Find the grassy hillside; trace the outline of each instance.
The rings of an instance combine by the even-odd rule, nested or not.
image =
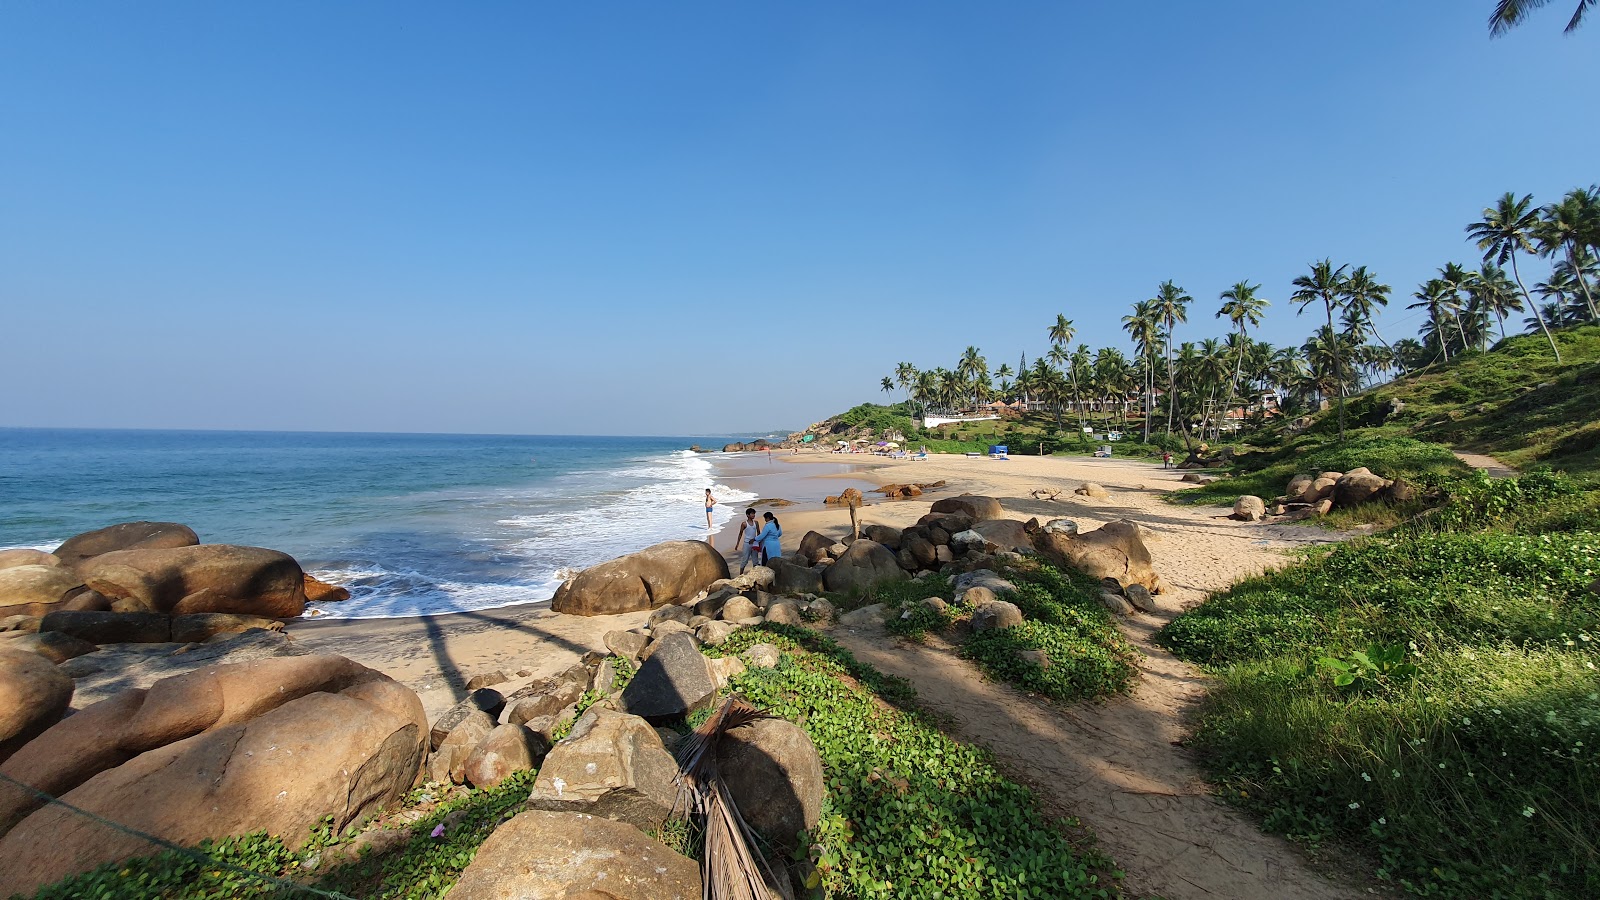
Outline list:
[[[1490,455],[1517,469],[1546,464],[1574,475],[1600,475],[1600,326],[1584,326],[1555,333],[1564,361],[1558,366],[1541,335],[1512,336],[1487,353],[1471,353],[1365,393],[1348,404],[1346,424],[1369,436],[1405,436]],[[1310,433],[1326,437],[1337,431],[1337,417],[1331,412],[1321,417]],[[1383,418],[1384,405],[1396,399],[1405,405],[1400,411]]]

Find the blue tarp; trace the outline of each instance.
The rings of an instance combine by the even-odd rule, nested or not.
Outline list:
[[[990,454],[1008,454],[1008,445],[992,445],[989,449]]]

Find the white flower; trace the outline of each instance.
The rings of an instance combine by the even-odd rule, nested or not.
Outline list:
[[[1525,806],[1522,811],[1522,816],[1531,818],[1534,815],[1535,811],[1532,806]]]
[[[1359,802],[1351,802],[1347,807],[1352,810],[1359,809],[1361,805]]]
[[[1379,825],[1387,825],[1386,817],[1380,817],[1378,821]]]
[[[1462,721],[1463,726],[1464,725],[1468,726],[1472,725],[1470,717],[1464,717]]]
[[[1367,782],[1371,782],[1372,780],[1369,774],[1365,772],[1361,772],[1361,778]]]

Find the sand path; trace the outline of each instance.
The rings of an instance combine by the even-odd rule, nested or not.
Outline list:
[[[1011,774],[1034,788],[1051,815],[1077,817],[1092,830],[1126,875],[1130,894],[1180,900],[1330,900],[1369,896],[1369,890],[1339,884],[1311,870],[1302,854],[1286,841],[1264,834],[1250,818],[1211,797],[1193,755],[1179,744],[1208,685],[1205,676],[1152,643],[1152,635],[1184,608],[1241,577],[1283,564],[1286,549],[1333,540],[1337,535],[1307,527],[1242,524],[1220,517],[1226,509],[1177,507],[1161,501],[1159,494],[1179,486],[1178,473],[1121,460],[1016,459],[1006,462],[937,457],[927,462],[875,470],[884,481],[950,480],[953,487],[997,496],[1016,518],[1069,516],[1087,530],[1112,519],[1129,518],[1148,529],[1150,551],[1172,590],[1160,597],[1161,615],[1125,619],[1122,629],[1141,651],[1140,678],[1130,694],[1101,704],[1054,705],[987,679],[938,640],[922,645],[889,641],[880,629],[834,630],[834,636],[866,663],[912,681],[926,706],[948,716],[959,738],[988,747]],[[1086,479],[1102,484],[1112,495],[1103,500],[1035,501],[1027,493],[1034,488],[1076,487]],[[904,525],[927,511],[927,501],[876,504],[863,511],[865,520]],[[795,538],[821,521],[832,534],[842,532],[837,512],[825,517],[798,516],[790,532]]]
[[[1516,470],[1503,464],[1492,456],[1453,450],[1454,455],[1463,462],[1472,467],[1486,471],[1490,478],[1503,478],[1514,477],[1518,474]]]

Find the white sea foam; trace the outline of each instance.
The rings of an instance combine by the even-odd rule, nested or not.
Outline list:
[[[640,458],[614,469],[574,471],[527,488],[461,493],[440,499],[441,507],[477,507],[514,512],[492,519],[493,532],[477,536],[493,549],[478,551],[493,557],[482,580],[440,576],[370,564],[333,564],[313,572],[323,580],[349,588],[351,600],[317,605],[317,612],[327,618],[374,618],[438,614],[548,601],[565,578],[579,570],[662,541],[706,538],[703,491],[710,486],[718,501],[712,516],[718,528],[736,515],[742,505],[757,495],[712,482],[712,464],[697,454],[685,451],[667,456]]]
[[[0,546],[0,551],[21,549],[36,550],[48,553],[52,552],[65,541],[52,541],[50,542],[31,544],[23,544]]]

